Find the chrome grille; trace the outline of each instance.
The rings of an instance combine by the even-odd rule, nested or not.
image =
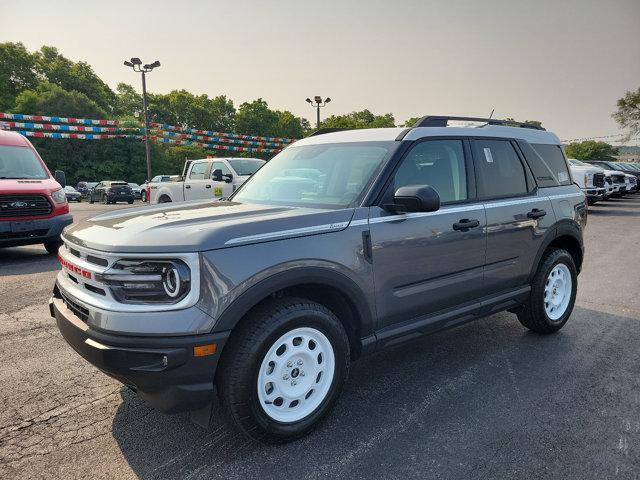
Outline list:
[[[40,195],[1,194],[0,197],[0,218],[20,217],[29,216],[45,216],[50,214],[53,209],[51,205],[45,196]]]

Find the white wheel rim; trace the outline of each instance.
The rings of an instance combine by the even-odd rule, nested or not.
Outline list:
[[[332,384],[335,368],[335,357],[332,345],[323,333],[313,328],[304,327],[291,330],[275,341],[264,357],[260,367],[257,384],[259,402],[266,414],[274,420],[285,423],[297,422],[314,412],[326,397]]]
[[[567,310],[572,294],[572,278],[568,267],[564,264],[557,264],[551,271],[548,276],[545,284],[543,300],[547,316],[552,320],[557,320],[561,318]]]

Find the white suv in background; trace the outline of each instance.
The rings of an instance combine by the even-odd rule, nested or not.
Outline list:
[[[576,159],[568,159],[572,177],[586,196],[589,205],[593,205],[600,200],[606,199],[614,190],[613,185],[607,185],[605,181],[605,170],[599,167],[587,164]]]

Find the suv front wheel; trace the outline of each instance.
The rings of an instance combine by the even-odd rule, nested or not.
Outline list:
[[[306,434],[326,415],[335,402],[348,375],[350,356],[349,342],[343,326],[332,312],[320,304],[297,298],[284,298],[265,302],[254,310],[226,346],[218,381],[220,400],[237,426],[254,439],[271,443],[282,443]]]
[[[544,334],[557,332],[567,321],[573,310],[577,289],[577,270],[573,258],[565,249],[553,249],[547,250],[540,263],[531,285],[532,287],[530,297],[518,312],[518,318],[522,325],[533,331]]]

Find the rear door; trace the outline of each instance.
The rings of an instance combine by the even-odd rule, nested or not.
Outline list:
[[[484,206],[476,199],[473,170],[468,143],[463,139],[429,139],[417,143],[407,152],[390,181],[382,204],[393,202],[393,194],[399,187],[409,185],[430,185],[438,191],[442,203],[439,211],[402,214],[391,213],[380,206],[370,208],[370,228],[376,297],[376,305],[381,327],[422,317],[448,308],[474,304],[474,300],[481,295],[486,242],[484,229],[486,224]]]
[[[550,200],[539,190],[531,172],[516,142],[508,139],[488,139],[476,139],[471,142],[475,167],[478,195],[483,200],[486,212],[487,247],[484,274],[485,294],[490,295],[504,292],[526,285],[535,257],[549,228],[554,224],[554,216]]]
[[[207,198],[211,197],[212,182],[210,178],[211,168],[211,162],[204,160],[202,161],[195,161],[191,164],[188,175],[184,182],[184,200],[194,200]]]

